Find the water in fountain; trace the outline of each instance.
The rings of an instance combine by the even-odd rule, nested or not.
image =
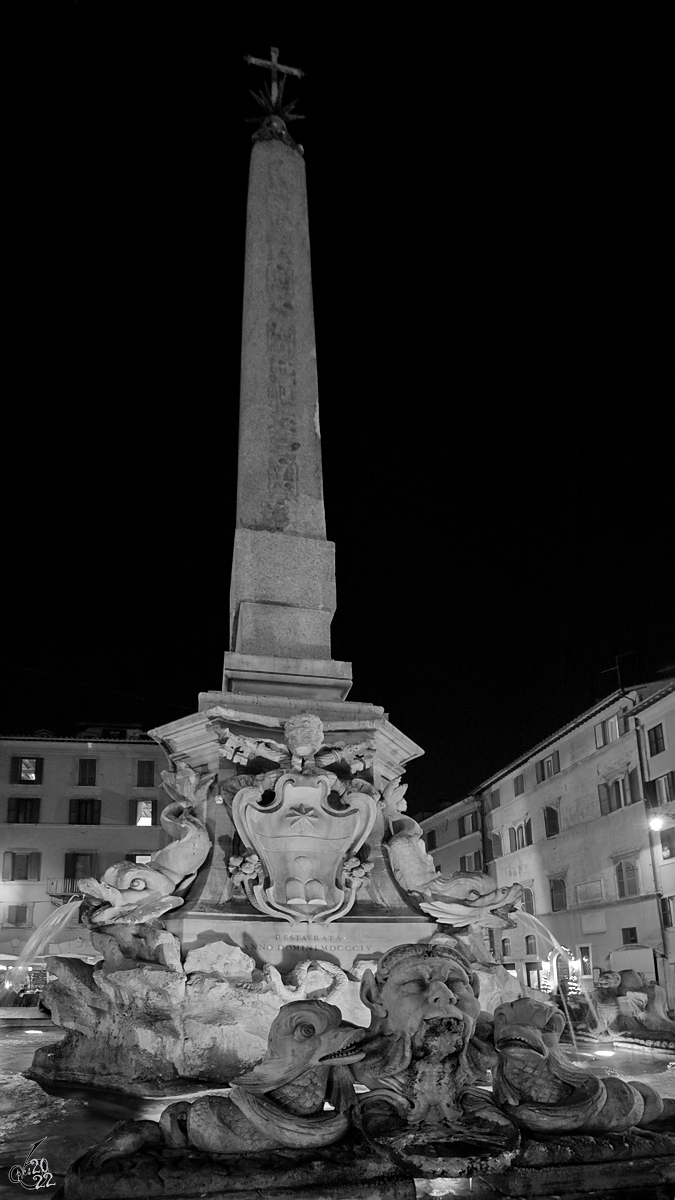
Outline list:
[[[520,909],[515,915],[524,923],[533,926],[539,930],[554,949],[568,957],[570,952],[562,945],[545,925],[535,916]],[[579,1051],[575,1033],[563,987],[559,987],[559,992],[569,1026],[571,1036],[575,1051],[578,1055]]]
[[[4,987],[19,991],[27,979],[29,967],[37,956],[41,954],[49,942],[69,924],[74,914],[78,912],[82,900],[78,897],[59,907],[38,927],[26,943],[17,961],[9,971]]]

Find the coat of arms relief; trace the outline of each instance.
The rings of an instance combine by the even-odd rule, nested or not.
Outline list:
[[[243,845],[248,848],[247,858],[231,859],[233,878],[240,880],[251,903],[260,911],[293,924],[301,922],[326,923],[343,918],[353,906],[360,883],[370,867],[356,856],[375,824],[379,792],[365,780],[353,777],[372,763],[373,749],[370,743],[343,746],[324,746],[322,722],[311,714],[303,714],[285,723],[285,744],[268,741],[234,748],[227,730],[225,755],[238,761],[274,759],[280,764],[277,770],[235,777],[222,790],[231,797],[233,822]],[[340,775],[325,768],[336,765]]]

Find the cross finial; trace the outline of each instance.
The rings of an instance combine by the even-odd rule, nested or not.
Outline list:
[[[243,56],[248,64],[271,69],[271,84],[270,93],[272,108],[276,109],[283,93],[284,80],[282,79],[280,87],[278,80],[278,73],[285,75],[292,74],[302,79],[304,72],[299,69],[283,65],[278,62],[279,49],[271,46],[270,55],[271,61],[262,60],[249,55]]]

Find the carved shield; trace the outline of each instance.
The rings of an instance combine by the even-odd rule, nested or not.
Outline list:
[[[240,837],[246,846],[254,848],[264,865],[265,881],[253,888],[256,903],[260,911],[293,923],[305,922],[324,923],[343,917],[353,905],[356,889],[344,887],[343,874],[344,861],[363,844],[374,823],[377,810],[375,800],[368,794],[358,791],[349,792],[337,802],[330,794],[335,779],[328,774],[306,775],[290,771],[277,779],[273,803],[264,803],[260,789],[253,787],[242,788],[233,799],[233,819]]]

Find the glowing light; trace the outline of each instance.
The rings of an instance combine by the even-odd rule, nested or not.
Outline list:
[[[650,818],[649,823],[650,828],[654,831],[657,832],[661,830],[664,824],[664,818],[660,816],[654,816]]]
[[[615,1052],[611,1049],[602,1049],[595,1052],[596,1056],[605,1057],[614,1056]]]

